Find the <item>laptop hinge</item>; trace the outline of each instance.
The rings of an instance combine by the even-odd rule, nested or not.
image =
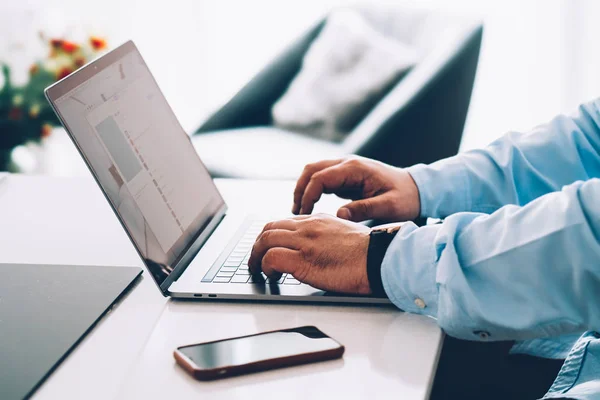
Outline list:
[[[219,226],[226,214],[227,206],[225,203],[201,232],[187,251],[174,266],[173,270],[171,273],[160,286],[163,293],[168,294],[168,290],[171,284],[179,278],[190,264],[196,255],[201,249],[204,244],[217,228]]]

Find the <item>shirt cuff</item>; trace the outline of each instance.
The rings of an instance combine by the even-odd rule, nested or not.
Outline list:
[[[419,193],[421,209],[421,217],[442,218],[457,212],[466,211],[471,211],[470,185],[466,169],[463,163],[458,156],[439,161],[429,165],[419,164],[413,166],[406,169],[416,183]]]
[[[404,224],[386,251],[381,270],[383,286],[387,296],[398,308],[407,312],[426,315],[432,317],[437,317],[438,307],[438,290],[436,279],[437,261],[438,257],[435,247],[434,240],[441,225],[430,225],[419,228],[414,224],[409,222]]]

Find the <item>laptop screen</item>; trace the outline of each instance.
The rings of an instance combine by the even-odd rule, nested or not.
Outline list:
[[[90,167],[156,281],[160,285],[172,271],[174,265],[183,255],[201,231],[224,204],[223,200],[144,61],[134,45],[129,42],[54,86],[64,85],[52,103]]]

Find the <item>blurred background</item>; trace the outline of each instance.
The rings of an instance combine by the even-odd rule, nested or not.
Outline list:
[[[298,2],[271,0],[244,1],[240,0],[172,0],[165,2],[134,0],[106,0],[93,2],[78,0],[22,0],[15,2],[0,2],[0,62],[10,65],[14,82],[26,83],[33,63],[48,52],[47,44],[39,39],[42,31],[45,38],[66,38],[84,43],[91,36],[106,39],[109,49],[131,38],[135,41],[185,130],[191,133],[221,107],[275,56],[333,8],[356,3],[344,0],[309,0]],[[485,27],[476,76],[460,147],[461,151],[484,146],[508,130],[526,130],[558,114],[571,112],[578,104],[600,95],[600,57],[594,46],[600,33],[600,2],[589,0],[514,0],[492,1],[470,0],[425,0],[416,2],[371,0],[368,5],[402,6],[418,4],[432,9],[481,18]],[[20,171],[58,175],[78,175],[87,174],[73,146],[63,132],[55,129],[40,143],[17,149],[13,154]]]

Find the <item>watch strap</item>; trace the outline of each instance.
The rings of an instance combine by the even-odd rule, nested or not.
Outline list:
[[[367,258],[367,275],[371,291],[374,296],[381,297],[387,297],[383,285],[381,274],[382,263],[388,248],[401,226],[401,225],[386,226],[378,227],[371,229]]]

